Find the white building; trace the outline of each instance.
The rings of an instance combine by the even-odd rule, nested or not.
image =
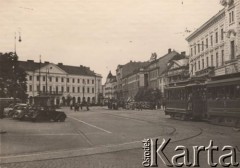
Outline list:
[[[240,7],[240,0],[222,0],[220,1],[224,8],[211,18],[199,28],[190,35],[186,40],[188,41],[190,49],[189,70],[191,76],[204,76],[209,74],[219,76],[217,75],[222,75],[239,72],[240,70]]]
[[[39,93],[48,93],[56,95],[55,104],[67,104],[77,102],[81,103],[85,100],[91,103],[99,103],[99,95],[103,89],[101,87],[102,83],[102,79],[101,75],[97,74],[88,67],[85,67],[81,65],[79,67],[75,66],[63,65],[62,63],[56,64],[45,62],[43,63],[35,62],[31,60],[26,61],[19,61],[20,67],[24,68],[27,74],[27,93],[31,102],[33,97],[39,95]]]

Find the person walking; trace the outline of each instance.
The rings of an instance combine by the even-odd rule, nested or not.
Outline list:
[[[164,96],[162,99],[162,105],[164,111],[166,107],[166,100]]]
[[[86,108],[88,112],[89,110],[89,102],[86,102]]]

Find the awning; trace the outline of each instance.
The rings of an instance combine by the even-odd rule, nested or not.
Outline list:
[[[240,86],[240,77],[235,77],[237,78],[224,79],[220,80],[212,81],[207,82],[207,87],[214,87],[221,86],[234,85],[239,84]]]

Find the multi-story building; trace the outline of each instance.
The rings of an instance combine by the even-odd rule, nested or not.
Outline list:
[[[130,74],[124,77],[122,80],[123,99],[126,100],[130,98],[134,98],[137,93],[138,92],[140,88],[149,86],[148,85],[148,72],[143,69],[145,68],[141,68],[137,70],[136,70]]]
[[[27,74],[27,93],[29,97],[29,101],[32,102],[32,98],[42,93],[54,94],[56,96],[55,100],[55,104],[66,104],[78,102],[80,103],[84,101],[91,103],[99,103],[99,95],[103,89],[101,88],[102,82],[102,75],[97,74],[88,67],[80,65],[79,67],[75,66],[64,65],[61,63],[55,64],[47,62],[42,63],[36,62],[32,60],[27,61],[19,61],[19,65],[24,69]]]
[[[117,98],[117,93],[116,95],[117,89],[117,83],[116,76],[112,75],[111,71],[110,71],[106,79],[106,81],[103,87],[104,89],[104,93],[103,95],[105,99],[113,99]]]
[[[124,65],[118,65],[117,69],[116,70],[117,89],[117,97],[118,99],[122,99],[128,97],[128,87],[127,83],[128,83],[127,77],[132,75],[138,71],[140,69],[149,64],[149,62],[137,62],[131,61]]]
[[[133,71],[129,72],[129,74],[121,78],[121,90],[123,94],[123,98],[126,100],[129,98],[134,98],[140,88],[144,87],[147,88],[156,89],[160,89],[163,93],[165,84],[165,79],[166,77],[162,74],[167,70],[168,66],[168,62],[172,60],[177,60],[185,58],[185,52],[184,52],[180,54],[173,50],[169,49],[167,54],[159,58],[152,59],[144,64],[146,66],[143,66]],[[119,72],[118,69],[117,72]]]
[[[169,61],[167,70],[164,73],[166,82],[164,83],[167,85],[175,85],[177,83],[181,82],[185,82],[189,80],[189,61],[188,57],[185,57],[185,58],[178,60],[173,60]]]
[[[158,59],[157,68],[158,69],[157,74],[157,81],[155,77],[154,79],[157,83],[157,89],[159,89],[163,95],[165,87],[168,83],[168,80],[166,76],[165,77],[165,73],[168,69],[168,66],[169,62],[174,61],[172,60],[177,60],[182,59],[186,57],[185,52],[181,52],[180,54],[174,50],[168,49],[168,53]],[[152,88],[154,88],[153,86]]]
[[[195,31],[188,37],[185,39],[188,41],[190,48],[189,70],[191,76],[204,76],[208,78],[213,75],[217,76],[222,75],[239,72],[240,68],[240,5],[240,0],[222,0],[220,1],[224,8],[211,18],[199,28]]]

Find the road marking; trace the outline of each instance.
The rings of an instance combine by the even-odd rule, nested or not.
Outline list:
[[[79,134],[80,135],[85,139],[90,146],[93,146],[93,144],[90,140],[81,130],[77,130],[77,131]]]
[[[93,125],[83,121],[73,117],[69,117],[68,115],[68,118],[70,118],[82,123],[86,124],[87,125],[95,128],[103,131],[107,133],[113,133],[97,126]]]

